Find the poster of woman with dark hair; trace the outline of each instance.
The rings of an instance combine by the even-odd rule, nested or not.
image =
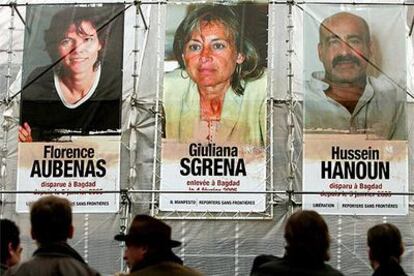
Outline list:
[[[122,15],[115,18],[112,17],[119,12],[121,6],[110,5],[102,7],[79,7],[71,6],[57,9],[53,7],[47,9],[51,17],[48,27],[38,20],[37,14],[41,10],[43,15],[48,13],[33,6],[28,11],[28,16],[31,32],[26,32],[25,49],[31,49],[24,52],[23,84],[19,136],[19,142],[44,141],[55,141],[65,135],[89,135],[95,133],[119,133],[120,125],[120,105],[122,89],[122,42],[123,24]],[[36,56],[40,51],[43,59]],[[49,60],[49,64],[43,64],[45,59]]]
[[[114,212],[118,210],[119,195],[115,193],[102,193],[102,191],[119,190],[120,142],[123,52],[124,6],[112,4],[96,6],[54,5],[28,6],[26,10],[27,28],[25,32],[25,40],[23,58],[20,121],[18,132],[18,165],[17,190],[35,191],[34,194],[18,194],[16,201],[16,211],[27,212],[29,204],[46,192],[54,192],[61,196],[66,196],[73,204],[74,212]]]

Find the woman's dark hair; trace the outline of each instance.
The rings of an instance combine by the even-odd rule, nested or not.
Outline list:
[[[49,28],[44,33],[44,38],[46,50],[53,62],[57,61],[61,58],[58,52],[58,46],[64,37],[66,32],[72,24],[74,24],[78,34],[84,34],[84,31],[81,26],[81,22],[89,22],[97,32],[97,36],[102,48],[99,52],[97,60],[94,65],[94,69],[96,70],[99,64],[102,62],[104,50],[110,28],[108,13],[103,11],[99,11],[99,8],[79,7],[68,7],[56,13],[51,20]]]
[[[399,262],[400,258],[404,251],[400,232],[398,228],[392,224],[387,223],[376,225],[369,229],[367,235],[368,245],[370,249],[370,258],[382,264],[386,263],[392,259]]]
[[[4,265],[10,257],[9,248],[8,248],[10,243],[12,247],[15,251],[20,244],[20,236],[19,238],[20,233],[19,229],[16,224],[12,221],[7,219],[1,219],[0,222],[0,262]]]
[[[290,216],[286,224],[284,237],[285,237],[287,243],[286,250],[288,258],[291,258],[296,261],[303,262],[309,262],[309,264],[318,265],[330,259],[329,252],[330,238],[327,224],[319,214],[314,211],[305,210],[303,211],[299,211]]]
[[[241,25],[238,14],[232,7],[221,5],[214,5],[208,4],[197,8],[189,12],[182,22],[180,24],[175,34],[173,46],[175,56],[180,65],[181,69],[185,69],[185,64],[182,55],[184,51],[185,44],[191,39],[192,32],[200,27],[202,23],[218,22],[222,24],[228,29],[234,40],[237,48],[237,52],[243,54],[245,58],[244,62],[236,67],[236,72],[233,74],[231,83],[232,87],[236,94],[242,95],[244,91],[244,81],[257,79],[263,74],[264,68],[259,62],[260,58],[257,50],[254,45],[245,34],[244,26]]]

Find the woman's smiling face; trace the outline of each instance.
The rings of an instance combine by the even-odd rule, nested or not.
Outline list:
[[[231,80],[237,64],[241,64],[244,60],[244,56],[237,51],[235,40],[227,27],[220,22],[214,21],[210,22],[201,22],[200,27],[194,30],[191,34],[190,40],[185,44],[183,56],[187,72],[190,77],[197,85],[200,88],[214,87],[218,85],[230,85]]]
[[[60,42],[58,46],[58,50],[65,69],[72,74],[79,74],[94,71],[93,67],[98,58],[98,54],[102,47],[97,35],[95,27],[88,21],[82,21],[77,28],[76,24],[71,24],[66,32],[64,37]]]

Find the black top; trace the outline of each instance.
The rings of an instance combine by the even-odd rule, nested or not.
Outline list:
[[[382,264],[377,268],[373,274],[373,276],[407,276],[407,275],[402,268],[399,263],[395,260],[392,260],[392,258],[389,262]]]
[[[251,276],[269,276],[273,275],[284,276],[343,276],[343,274],[329,265],[324,263],[316,263],[302,262],[299,260],[290,260],[286,255],[282,258],[270,255],[262,255],[255,258],[251,272]]]
[[[65,106],[60,99],[54,84],[54,76],[53,69],[47,70],[48,66],[35,69],[30,75],[26,85],[36,78],[38,78],[26,88],[22,91],[21,102],[21,115],[20,124],[27,122],[30,126],[32,130],[32,136],[34,141],[50,141],[64,134],[73,134],[86,135],[91,131],[108,131],[113,133],[119,131],[121,124],[121,114],[122,76],[121,71],[114,73],[109,64],[103,64],[99,81],[95,91],[91,97],[79,106],[72,109]]]

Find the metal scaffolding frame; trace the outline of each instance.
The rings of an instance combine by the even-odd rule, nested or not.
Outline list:
[[[354,1],[333,2],[299,1],[288,0],[269,2],[269,33],[274,37],[276,9],[278,5],[288,5],[287,48],[287,58],[286,75],[288,82],[287,99],[278,99],[274,93],[274,83],[271,79],[273,74],[269,77],[269,85],[267,101],[268,110],[267,114],[268,124],[267,132],[269,142],[266,148],[266,192],[248,191],[237,193],[258,194],[266,194],[267,208],[264,213],[255,213],[171,212],[160,212],[158,208],[159,193],[188,193],[183,191],[160,191],[161,139],[163,114],[162,113],[162,73],[163,55],[162,51],[163,35],[162,17],[167,3],[189,4],[185,1],[153,1],[147,2],[135,1],[122,3],[135,6],[135,12],[133,63],[133,91],[129,97],[130,111],[127,128],[130,133],[127,147],[129,152],[129,173],[126,188],[119,191],[106,191],[103,193],[119,193],[121,197],[119,216],[120,232],[125,234],[130,220],[133,201],[130,197],[135,194],[144,194],[150,197],[149,211],[151,215],[156,216],[162,219],[182,220],[181,235],[185,237],[187,220],[235,220],[234,233],[235,242],[234,247],[234,256],[235,275],[240,274],[239,267],[240,226],[238,221],[247,220],[272,220],[274,215],[274,206],[286,202],[276,200],[280,196],[285,196],[289,207],[287,212],[292,213],[294,208],[301,205],[295,201],[295,195],[314,194],[320,194],[320,191],[295,191],[294,184],[299,160],[295,159],[297,155],[296,136],[297,126],[294,121],[296,114],[296,108],[299,102],[294,95],[292,84],[295,77],[292,65],[292,58],[295,53],[293,42],[294,25],[292,15],[294,8],[306,3],[319,4],[362,4]],[[11,110],[16,103],[10,99],[10,92],[11,68],[13,61],[13,34],[15,27],[16,14],[23,23],[25,23],[19,11],[19,7],[29,5],[12,2],[1,6],[10,8],[10,19],[7,55],[6,93],[1,103],[4,120],[2,124],[3,135],[2,139],[0,169],[0,217],[3,217],[3,212],[7,202],[6,194],[32,193],[36,191],[23,191],[7,190],[7,163],[9,132],[12,127],[16,127],[17,121],[13,118]],[[154,107],[149,110],[154,115],[154,144],[151,189],[134,189],[137,182],[137,131],[138,125],[137,118],[139,114],[137,106],[151,103]],[[274,146],[272,142],[274,135],[274,105],[283,105],[287,107],[288,113],[286,118],[288,129],[287,145],[289,161],[286,165],[287,169],[286,190],[275,190],[274,183]],[[139,85],[149,33],[154,28],[157,32],[158,46],[156,51],[157,77],[157,87],[154,102],[142,102],[139,98]],[[336,227],[338,245],[336,253],[336,268],[341,269],[342,250],[341,241],[343,237],[343,216],[338,215]],[[84,214],[84,258],[88,259],[90,245],[88,238],[90,232],[89,215]],[[275,47],[269,46],[269,71],[275,70]],[[150,14],[154,13],[153,9],[156,9],[157,20],[155,26],[151,26]],[[381,5],[414,5],[414,3],[404,1],[400,3],[381,3]],[[406,196],[414,196],[414,191],[405,193],[391,193],[391,195]],[[179,253],[183,257],[189,257],[184,246]],[[359,192],[346,192],[343,194],[371,194]],[[96,191],[73,191],[74,194],[80,192],[87,193]],[[121,257],[121,270],[126,270]],[[149,5],[149,9],[143,10],[142,5]],[[227,192],[199,192],[220,194]],[[121,244],[121,256],[125,245]],[[406,94],[413,97],[409,90]],[[195,1],[190,3],[201,3],[201,1]],[[374,2],[365,5],[376,5]],[[414,18],[410,30],[411,35]],[[387,217],[383,217],[383,221],[387,221]],[[230,3],[223,1],[219,3]],[[411,202],[410,207],[414,206]]]

